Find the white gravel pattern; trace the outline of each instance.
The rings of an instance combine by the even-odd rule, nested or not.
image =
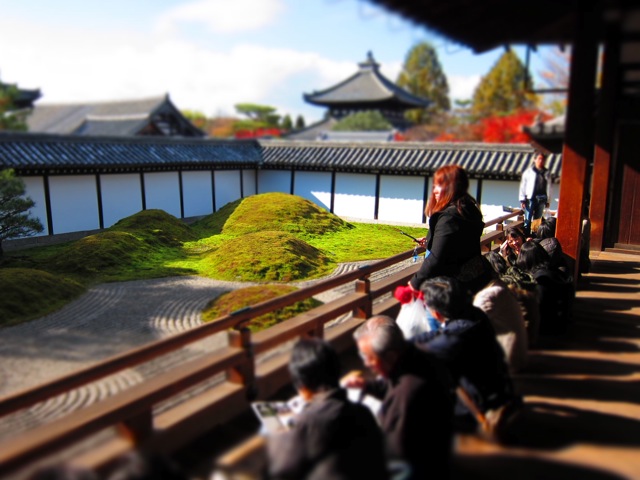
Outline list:
[[[167,278],[103,284],[92,288],[80,298],[54,313],[30,322],[2,329],[0,337],[0,397],[31,387],[56,377],[64,375],[130,349],[200,325],[202,309],[213,299],[225,292],[255,284],[240,282],[228,282],[199,277],[171,277]],[[208,351],[226,345],[227,334],[223,332],[203,341],[158,359],[108,377],[0,419],[0,441],[16,433],[62,416],[114,394],[169,368]],[[327,302],[353,290],[353,283],[319,295],[317,299]],[[410,266],[409,260],[372,275],[373,280]],[[340,265],[330,276],[335,276],[372,262],[359,262]],[[293,283],[301,288],[314,282],[306,281]]]

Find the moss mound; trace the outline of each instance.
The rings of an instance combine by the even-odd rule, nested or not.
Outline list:
[[[192,231],[190,227],[175,217],[161,210],[155,209],[142,211],[119,221],[109,229],[109,230],[129,233],[133,234],[152,245],[175,247],[181,246],[183,242],[195,240],[197,235]]]
[[[0,326],[6,326],[21,322],[27,319],[35,318],[57,310],[73,299],[82,294],[86,290],[80,284],[65,278],[39,270],[22,268],[1,268],[0,273],[0,292]]]
[[[203,312],[202,317],[203,321],[208,322],[243,308],[295,291],[296,287],[281,285],[259,285],[240,289],[221,295],[210,303]],[[312,298],[304,300],[270,313],[255,318],[250,321],[248,327],[253,332],[267,328],[318,306],[323,303]]]
[[[131,265],[136,259],[144,257],[150,249],[146,244],[131,233],[114,231],[100,233],[86,237],[71,243],[51,261],[50,268],[55,271],[79,274],[101,274]]]
[[[209,254],[206,261],[213,277],[227,280],[246,281],[278,281],[287,282],[314,277],[327,273],[333,265],[327,256],[319,250],[290,234],[274,231],[247,234],[240,239],[229,240],[225,242],[215,251]]]
[[[207,235],[216,235],[222,233],[225,224],[235,210],[243,201],[243,199],[238,199],[238,200],[228,203],[213,214],[208,215],[192,224],[192,228],[197,231]]]
[[[297,234],[303,234],[318,235],[339,230],[348,227],[348,224],[338,217],[322,209],[312,202],[298,196],[281,193],[266,193],[245,198],[237,205],[227,219],[223,226],[222,233],[236,235],[243,235],[260,231],[280,231]]]

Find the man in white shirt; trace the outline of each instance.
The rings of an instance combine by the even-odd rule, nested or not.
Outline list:
[[[536,152],[533,164],[522,174],[519,191],[519,198],[521,207],[525,212],[524,229],[525,235],[529,236],[531,232],[531,226],[533,221],[542,217],[545,208],[549,206],[549,190],[551,182],[549,170],[545,168],[546,157],[544,153],[540,152]]]

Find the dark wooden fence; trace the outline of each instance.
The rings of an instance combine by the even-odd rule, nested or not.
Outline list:
[[[365,319],[375,314],[396,314],[400,305],[391,294],[397,286],[405,284],[419,267],[419,262],[373,282],[371,276],[412,257],[413,249],[356,269],[286,295],[246,308],[179,334],[141,347],[33,388],[0,399],[0,416],[20,411],[121,371],[160,357],[221,332],[228,332],[228,345],[175,367],[96,403],[23,433],[0,445],[0,476],[17,475],[60,454],[78,464],[98,469],[107,468],[115,458],[133,449],[163,454],[174,452],[216,426],[231,421],[250,407],[250,401],[257,398],[266,399],[288,384],[286,343],[305,336],[325,337],[341,352],[353,346],[351,334]],[[339,298],[258,333],[251,333],[246,325],[253,318],[329,290],[352,283],[354,290]],[[522,213],[517,211],[486,223],[487,227],[496,225],[496,230],[483,236],[480,243],[485,251],[496,248],[504,239],[503,222]],[[219,379],[213,386],[199,389],[168,409],[158,407],[215,378]],[[347,318],[326,329],[326,324],[340,317]],[[268,352],[276,352],[261,361],[256,360]]]

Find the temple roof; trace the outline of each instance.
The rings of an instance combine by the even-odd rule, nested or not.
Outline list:
[[[143,99],[86,103],[42,104],[36,106],[27,119],[28,129],[32,132],[56,134],[110,136],[127,136],[144,135],[202,137],[204,133],[189,122],[170,100],[168,95]]]
[[[42,174],[44,172],[67,173],[77,173],[99,171],[154,171],[176,168],[187,170],[238,168],[257,168],[261,162],[260,144],[253,140],[226,140],[191,138],[127,136],[123,137],[52,135],[30,133],[0,132],[0,168],[12,168],[24,175]]]
[[[0,81],[0,89],[10,88],[13,87],[17,89],[17,95],[13,102],[13,104],[16,109],[31,108],[35,105],[32,104],[41,97],[41,93],[39,89],[22,89],[18,88],[16,84],[7,84]]]
[[[20,175],[107,173],[178,170],[236,169],[240,168],[261,169],[393,174],[400,175],[430,175],[443,165],[456,164],[464,168],[471,178],[518,180],[525,169],[531,164],[536,151],[528,144],[514,144],[401,142],[378,142],[255,140],[226,140],[155,137],[97,137],[50,135],[28,133],[0,132],[0,168],[13,168]],[[556,182],[561,170],[561,155],[553,154],[548,157],[547,166]]]
[[[358,108],[362,109],[373,108],[391,108],[400,109],[423,108],[431,104],[429,100],[413,95],[389,80],[380,73],[379,64],[375,62],[370,51],[367,60],[359,64],[359,71],[350,77],[334,86],[324,90],[303,95],[304,100],[312,104],[336,108]]]
[[[524,44],[528,45],[545,44],[559,45],[573,43],[577,18],[576,14],[581,11],[592,12],[603,21],[593,33],[599,40],[604,40],[607,31],[606,24],[621,22],[625,29],[636,30],[633,24],[637,22],[638,1],[602,0],[579,1],[571,0],[537,0],[533,2],[523,2],[507,0],[369,0],[399,14],[415,23],[426,27],[454,41],[465,45],[480,53],[509,44]]]
[[[416,175],[431,174],[442,166],[452,164],[458,165],[465,169],[471,178],[510,180],[519,180],[524,170],[530,166],[536,151],[528,144],[512,144],[420,142],[344,142],[317,141],[313,142],[273,140],[260,140],[263,158],[262,169],[287,169],[322,171],[338,171],[358,173],[372,173]],[[547,159],[547,167],[555,181],[559,177],[561,168],[561,154],[550,154]]]

